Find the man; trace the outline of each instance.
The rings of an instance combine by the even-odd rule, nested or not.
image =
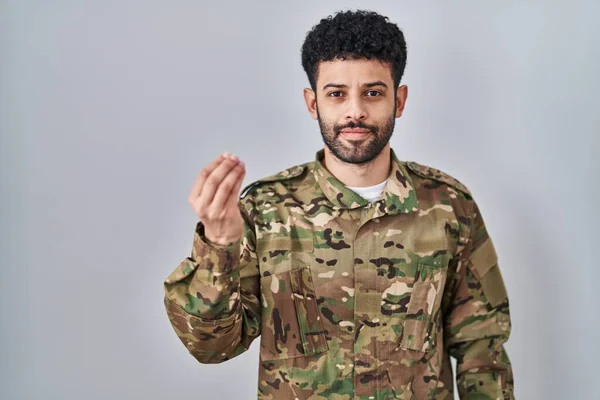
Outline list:
[[[463,399],[514,399],[511,363],[503,346],[511,330],[507,293],[498,267],[497,256],[480,212],[467,187],[439,170],[399,160],[389,144],[396,118],[401,117],[407,98],[407,87],[400,84],[406,62],[406,45],[402,32],[386,18],[373,12],[347,11],[322,20],[308,34],[302,49],[302,63],[312,87],[303,92],[310,115],[318,120],[325,147],[318,151],[314,161],[290,168],[248,185],[238,197],[246,167],[237,157],[226,152],[202,170],[188,198],[198,218],[191,255],[182,261],[165,282],[165,306],[172,325],[189,352],[201,363],[220,363],[245,352],[260,334],[258,399],[452,399],[454,387],[450,355],[457,359],[457,389]]]

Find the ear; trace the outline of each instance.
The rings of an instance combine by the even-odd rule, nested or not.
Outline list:
[[[397,88],[396,95],[396,102],[395,117],[397,118],[401,117],[405,106],[408,94],[408,89],[406,85],[402,85]]]
[[[313,90],[309,88],[305,88],[303,91],[305,102],[308,110],[312,118],[316,120],[318,117],[316,102],[316,95],[314,91]]]

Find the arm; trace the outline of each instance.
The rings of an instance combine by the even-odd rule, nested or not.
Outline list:
[[[165,295],[164,302],[169,319],[177,335],[193,356],[201,363],[219,363],[235,357],[248,349],[251,343],[260,333],[260,293],[258,264],[255,251],[255,237],[253,227],[241,204],[240,209],[244,218],[244,233],[242,239],[223,245],[213,244],[205,238],[203,222],[198,222],[195,232],[191,256],[183,260],[164,282]]]
[[[514,399],[512,366],[503,345],[508,340],[511,329],[508,296],[499,268],[497,255],[486,228],[477,204],[471,200],[470,222],[468,239],[456,259],[446,290],[450,290],[447,310],[444,316],[445,345],[448,351],[457,361],[457,387],[461,399]]]

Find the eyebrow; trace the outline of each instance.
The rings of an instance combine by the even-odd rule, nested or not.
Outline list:
[[[382,86],[386,88],[388,88],[388,86],[382,81],[375,81],[373,82],[369,82],[362,85],[363,87],[370,88],[376,86]],[[344,89],[348,88],[348,86],[343,84],[329,83],[323,86],[323,90],[327,89],[328,88],[337,88]]]

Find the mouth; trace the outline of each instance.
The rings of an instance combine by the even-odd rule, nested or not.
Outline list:
[[[366,129],[356,128],[348,128],[341,131],[341,135],[347,139],[352,140],[358,140],[363,139],[370,135],[371,133],[372,132]]]

